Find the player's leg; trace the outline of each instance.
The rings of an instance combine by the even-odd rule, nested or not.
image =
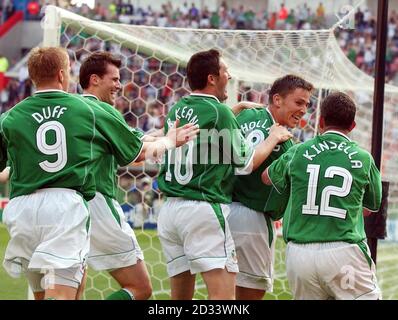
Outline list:
[[[41,189],[30,195],[14,198],[7,207],[5,222],[9,228],[11,238],[6,251],[4,266],[11,275],[19,274],[24,271],[31,271],[45,274],[34,291],[37,299],[43,298],[43,289],[45,291],[44,298],[67,299],[75,299],[77,288],[80,284],[83,276],[82,270],[89,245],[89,214],[82,197],[72,190],[68,189],[52,188],[54,189]],[[28,262],[27,266],[21,268],[21,263],[24,259]]]
[[[77,285],[72,281],[71,286],[59,285],[55,284],[56,272],[47,272],[47,275],[44,274],[45,270],[33,271],[28,269],[26,274],[30,289],[32,290],[35,300],[53,299],[60,300],[80,300],[79,291],[80,289],[82,293],[84,281],[84,276],[81,284],[77,289]],[[73,295],[75,292],[75,296]]]
[[[201,273],[208,290],[209,299],[235,299],[235,280],[238,269],[234,243],[232,238],[227,219],[229,212],[229,206],[199,201],[192,201],[194,205],[192,211],[196,211],[184,221],[181,234],[184,234],[184,251],[187,255],[190,266],[191,274]]]
[[[49,289],[45,290],[45,294],[44,299],[47,300],[76,300],[77,290],[78,289],[73,287],[62,285],[54,285],[53,289]]]
[[[35,301],[36,300],[44,300],[45,296],[45,292],[43,291],[39,291],[41,292],[35,292],[33,293]]]
[[[86,267],[86,263],[89,247],[89,238],[90,220],[87,206],[82,197],[73,190],[57,188],[52,189],[42,189],[36,192],[37,195],[41,196],[42,204],[37,213],[37,231],[41,236],[41,241],[36,247],[29,264],[29,270],[39,270],[43,273],[42,286],[45,291],[44,299],[76,300],[79,287],[82,283]]]
[[[380,289],[377,282],[375,265],[371,258],[369,248],[365,242],[361,242],[357,244],[353,244],[342,242],[322,243],[322,250],[319,254],[319,258],[317,262],[317,266],[327,289],[332,297],[337,300],[377,300],[382,298]]]
[[[115,300],[148,299],[152,293],[152,288],[148,272],[144,261],[144,257],[134,233],[131,227],[125,220],[124,214],[119,204],[113,199],[96,192],[96,197],[89,202],[89,206],[92,220],[90,245],[91,244],[88,262],[93,269],[99,271],[106,270],[110,271],[111,276],[120,284],[121,289],[109,295],[106,299]]]
[[[226,269],[214,269],[209,271],[200,273],[202,276],[207,288],[208,292],[208,296],[209,300],[235,300],[235,282],[236,272],[230,272]]]
[[[130,298],[134,298],[136,300],[144,300],[149,299],[152,293],[152,289],[150,280],[148,272],[144,260],[138,260],[136,264],[129,266],[116,269],[110,272],[111,276],[117,281],[122,288],[130,294]]]
[[[37,272],[27,271],[27,277],[30,288],[33,292],[34,298],[36,300],[52,299],[61,300],[79,300],[79,295],[78,288],[76,291],[76,287],[72,287],[61,285],[52,285],[48,288],[44,290],[46,287],[46,279],[42,273]]]
[[[171,292],[171,300],[192,300],[194,295],[195,283],[195,275],[190,273],[190,271],[186,271],[181,273],[170,278]]]
[[[235,243],[237,259],[238,259],[239,271],[236,278],[236,300],[262,300],[267,290],[272,292],[273,282],[273,272],[274,256],[276,236],[273,224],[270,218],[263,213],[251,209],[237,202],[230,204],[230,213],[228,217],[228,221],[233,239]]]
[[[38,272],[35,272],[27,270],[26,275],[28,281],[29,287],[29,288],[32,292],[35,300],[43,300],[45,295],[45,292],[42,285],[43,274]],[[22,263],[26,265],[26,270],[27,268],[28,263],[27,261]]]
[[[87,266],[84,271],[83,277],[80,286],[78,288],[76,295],[76,300],[81,300],[86,286],[87,278]]]
[[[263,290],[248,288],[244,287],[236,286],[236,300],[261,300],[263,299],[266,292],[267,291]]]
[[[162,206],[159,212],[158,222],[158,226],[157,230],[160,241],[167,263],[167,272],[170,279],[171,291],[171,299],[176,300],[191,300],[194,294],[195,280],[195,275],[190,272],[188,259],[184,251],[183,241],[180,234],[181,223],[180,219],[184,220],[187,217],[184,217],[192,208],[190,201],[178,200],[174,198],[168,198]]]

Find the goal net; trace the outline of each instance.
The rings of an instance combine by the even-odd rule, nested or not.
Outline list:
[[[115,106],[124,116],[129,125],[150,132],[163,126],[164,118],[171,106],[183,96],[189,93],[185,69],[188,60],[194,52],[215,48],[221,51],[232,76],[229,86],[229,106],[242,99],[266,104],[268,99],[267,90],[275,79],[289,73],[298,74],[314,84],[316,89],[311,98],[311,105],[294,134],[297,141],[304,141],[316,135],[320,101],[331,90],[343,91],[352,97],[358,105],[357,126],[351,137],[369,152],[371,143],[374,79],[363,72],[350,62],[340,48],[335,35],[336,25],[329,29],[319,30],[261,31],[184,29],[126,25],[93,21],[50,5],[46,10],[46,17],[43,22],[44,34],[44,46],[62,46],[68,49],[72,64],[73,84],[70,91],[78,91],[77,80],[80,63],[88,54],[100,50],[107,50],[122,57],[121,80],[123,88]],[[157,216],[162,202],[162,195],[157,186],[156,177],[158,169],[155,165],[144,162],[119,169],[119,200],[128,220],[134,228],[143,251],[152,281],[154,299],[168,299],[170,293],[165,264],[156,231]],[[383,179],[390,181],[389,218],[390,241],[381,243],[379,247],[378,275],[385,299],[398,297],[395,290],[398,285],[396,261],[398,253],[398,235],[394,235],[398,212],[398,113],[395,107],[398,103],[398,87],[386,85],[382,169]],[[267,299],[286,299],[291,298],[284,267],[284,243],[278,238],[275,266],[274,293],[267,293]],[[85,299],[101,299],[118,287],[107,273],[95,273],[90,270],[85,295]],[[201,299],[206,298],[203,281],[198,278],[195,298]]]

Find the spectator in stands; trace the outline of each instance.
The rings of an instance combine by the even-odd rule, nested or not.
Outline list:
[[[14,6],[13,1],[9,0],[4,0],[3,2],[3,6],[4,14],[3,12],[4,20],[5,21],[13,15],[15,11],[15,7]]]
[[[305,2],[303,6],[299,8],[298,15],[298,22],[297,29],[302,29],[303,25],[307,22],[308,18],[308,8],[306,3]]]
[[[277,17],[277,13],[275,12],[274,11],[271,15],[270,19],[268,21],[268,29],[273,30],[276,28]]]
[[[8,64],[8,60],[0,51],[0,113],[4,112],[3,111],[3,106],[7,103],[8,97],[8,91],[4,89],[6,89],[6,83],[5,72],[7,71],[9,63]]]
[[[33,0],[29,1],[26,8],[27,10],[27,20],[35,20],[40,19],[40,5],[38,2],[38,0]]]
[[[3,22],[3,10],[4,12],[3,8],[3,4],[4,3],[0,2],[0,26]]]
[[[288,16],[288,12],[287,7],[286,9],[284,2],[283,4],[282,2],[281,7],[278,14],[278,19],[284,21]]]
[[[281,21],[280,17],[285,18],[285,8],[275,12],[259,11],[255,13],[243,5],[238,9],[228,6],[224,0],[219,7],[211,12],[205,7],[201,9],[194,6],[190,8],[186,2],[180,7],[175,7],[170,3],[165,2],[161,10],[157,12],[150,7],[146,8],[138,7],[134,8],[125,7],[126,0],[111,2],[108,7],[104,7],[98,1],[94,11],[86,7],[69,7],[66,1],[46,0],[45,4],[53,4],[58,3],[79,14],[84,14],[89,9],[89,17],[99,20],[119,22],[123,20],[127,23],[171,27],[211,28],[234,29],[284,29],[288,30],[313,28],[314,29],[326,27],[322,23],[322,19],[326,20],[325,9],[321,1],[318,6],[312,5],[313,14],[306,3],[291,10],[285,19]],[[336,36],[342,49],[353,63],[359,68],[370,75],[374,75],[374,65],[375,51],[374,44],[376,23],[371,12],[367,9],[358,9],[355,15],[355,30],[346,30],[342,29],[336,30]],[[393,10],[389,15],[387,59],[386,64],[386,78],[388,82],[398,83],[398,36],[397,32],[398,18],[397,12]],[[140,65],[136,67],[134,78],[139,70],[143,75],[138,74],[139,88],[149,81],[145,77],[146,66]],[[170,75],[169,87],[175,89],[181,87],[180,80]],[[140,90],[140,98],[144,99],[155,94],[150,89]],[[166,94],[161,97],[160,101],[166,105],[170,104],[171,98],[164,89]],[[104,47],[92,48],[90,40],[90,47],[85,49],[91,51],[107,49],[114,50],[108,46]],[[3,12],[7,6],[8,13],[11,4],[9,0],[3,2]],[[20,87],[19,97],[25,96],[27,91]],[[117,10],[125,11],[125,14],[117,15]],[[78,40],[77,36],[71,40],[71,45]],[[132,90],[125,96],[130,99],[129,94],[135,94]],[[142,105],[138,104],[135,108],[140,111]],[[134,118],[128,121],[132,123],[138,119]],[[3,97],[8,96],[8,92],[4,92]],[[143,117],[142,124],[146,123]],[[77,59],[83,58],[78,55]],[[167,112],[167,107],[163,112]]]
[[[1,53],[0,54],[0,73],[4,73],[7,72],[9,65],[8,59]]]
[[[294,9],[291,9],[289,14],[285,21],[286,26],[286,30],[290,30],[294,29],[295,23],[296,25],[296,20],[295,13]]]
[[[324,26],[325,20],[325,9],[322,2],[320,2],[318,7],[316,11],[317,21],[320,27]]]
[[[360,8],[358,8],[356,13],[355,14],[355,23],[356,27],[360,28],[361,31],[364,24],[364,15]]]
[[[106,21],[107,15],[107,11],[105,6],[100,3],[97,3],[95,8],[94,10],[95,14],[94,15],[94,19],[97,20]]]

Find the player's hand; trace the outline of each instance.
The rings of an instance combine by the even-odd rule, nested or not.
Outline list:
[[[196,137],[199,132],[199,126],[191,123],[186,124],[182,127],[178,127],[179,123],[179,119],[177,119],[173,127],[169,129],[168,134],[167,132],[166,138],[172,143],[174,147],[178,147],[183,145],[192,140]]]
[[[241,101],[236,105],[232,107],[232,111],[235,115],[239,114],[242,110],[246,109],[259,108],[264,106],[261,104],[256,103],[247,101]]]
[[[273,140],[276,144],[284,142],[288,140],[294,136],[283,126],[278,123],[276,123],[272,125],[269,132],[269,138]]]

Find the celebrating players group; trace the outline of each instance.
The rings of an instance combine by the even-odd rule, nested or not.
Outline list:
[[[121,88],[119,71],[121,60],[107,52],[95,52],[81,63],[79,80],[83,95],[68,93],[70,70],[68,53],[62,47],[33,48],[28,59],[28,71],[37,91],[0,116],[0,167],[10,179],[10,201],[4,211],[3,220],[10,234],[3,265],[11,276],[25,275],[36,299],[79,299],[84,290],[87,265],[95,270],[106,270],[122,287],[106,298],[114,300],[150,299],[152,288],[142,250],[116,199],[117,167],[148,159],[162,163],[157,182],[166,199],[159,214],[157,231],[167,265],[172,299],[193,299],[196,273],[200,273],[206,285],[209,299],[259,300],[273,290],[274,262],[276,236],[274,221],[283,218],[283,238],[286,243],[286,269],[290,289],[294,299],[382,299],[378,285],[364,230],[363,208],[377,212],[381,203],[381,178],[372,156],[348,137],[355,126],[356,105],[349,96],[341,92],[331,92],[321,103],[317,136],[303,143],[294,143],[289,128],[295,128],[306,113],[314,86],[297,75],[285,75],[275,80],[269,89],[267,106],[242,101],[232,108],[223,103],[228,97],[227,84],[231,77],[226,62],[217,50],[200,51],[191,57],[186,67],[191,94],[182,98],[168,111],[163,132],[145,134],[128,126],[123,117],[113,106]]]

